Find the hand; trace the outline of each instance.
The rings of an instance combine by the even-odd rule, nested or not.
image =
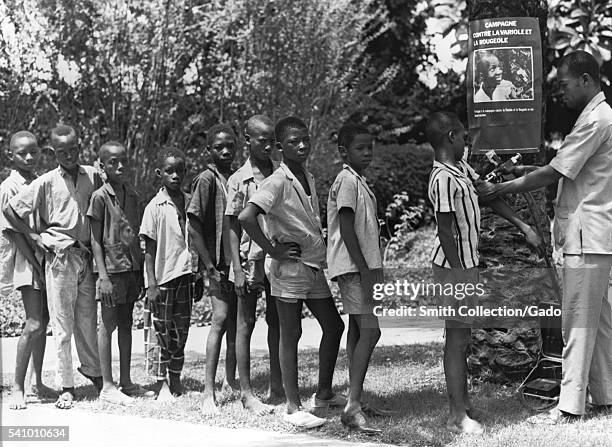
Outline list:
[[[238,271],[234,271],[234,286],[236,294],[238,298],[243,298],[245,295],[247,290],[246,283],[246,277],[244,273],[240,267],[239,267]]]
[[[364,299],[371,300],[373,295],[373,289],[375,284],[385,281],[382,274],[382,269],[364,269],[360,271],[360,281],[362,293]]]
[[[546,251],[544,244],[542,240],[531,226],[524,233],[527,243],[534,252],[541,258],[545,255]]]
[[[521,177],[524,173],[524,166],[522,165],[512,165],[508,167],[502,167],[501,171],[503,175],[510,175],[510,174],[516,177]]]
[[[50,252],[49,251],[44,245],[42,241],[42,239],[40,235],[35,233],[30,233],[30,237],[36,248],[40,250],[43,254],[44,253]]]
[[[474,184],[476,191],[480,199],[485,200],[490,200],[496,198],[500,195],[500,191],[502,188],[502,184],[494,184],[489,182],[483,181],[479,181]]]
[[[269,254],[271,258],[278,260],[299,260],[301,253],[301,249],[298,243],[292,242],[284,243],[276,242],[273,246],[272,250]]]
[[[116,304],[116,300],[114,288],[112,282],[107,278],[100,278],[98,281],[98,285],[100,300],[103,305],[107,307],[114,307]]]
[[[155,306],[155,305],[161,294],[161,292],[158,285],[151,285],[146,289],[147,298],[149,301],[150,305]]]

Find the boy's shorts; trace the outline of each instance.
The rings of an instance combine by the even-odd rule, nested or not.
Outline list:
[[[290,260],[279,261],[272,258],[270,265],[270,277],[271,295],[282,301],[290,303],[295,303],[299,300],[310,299],[322,299],[332,297],[323,269],[317,269],[309,266],[300,261]]]
[[[467,311],[475,309],[478,303],[476,294],[469,294],[463,293],[459,296],[456,284],[473,284],[474,286],[479,282],[478,267],[466,269],[456,269],[442,268],[432,263],[433,271],[433,281],[435,285],[440,284],[442,292],[450,288],[449,284],[452,286],[456,293],[445,293],[439,294],[439,287],[436,285],[436,295],[437,305],[445,308],[454,310],[453,315],[448,311],[449,316],[441,315],[439,318],[443,320],[457,322],[468,325],[472,325],[477,317],[467,315]],[[451,276],[451,271],[455,276]]]
[[[249,292],[262,293],[265,289],[265,283],[267,274],[266,269],[265,260],[263,259],[242,259],[242,270],[246,278],[246,282]],[[234,276],[233,263],[229,272],[228,278],[230,282],[234,282]]]
[[[338,284],[343,305],[343,312],[347,314],[360,315],[369,314],[373,313],[374,303],[372,296],[368,297],[363,296],[361,285],[361,278],[359,272],[353,272],[340,275],[336,278]],[[381,272],[381,279],[382,277],[382,269]]]
[[[227,270],[223,271],[220,271],[220,281],[216,281],[212,279],[209,279],[209,293],[224,302],[228,302],[237,298],[235,291],[234,283],[230,281],[228,275]]]
[[[31,287],[36,290],[43,290],[44,288],[40,281],[34,279],[34,270],[32,266],[22,254],[16,249],[15,256],[15,261],[13,277],[13,285],[16,290],[21,290],[22,288]],[[36,256],[39,261],[44,258],[37,254]]]
[[[128,304],[133,303],[139,299],[143,285],[142,271],[132,271],[128,272],[114,273],[108,275],[113,287],[117,304]],[[96,300],[100,302],[99,283],[99,278],[96,282]]]

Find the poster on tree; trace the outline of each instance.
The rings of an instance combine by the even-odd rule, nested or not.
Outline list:
[[[471,21],[469,25],[467,83],[468,122],[471,136],[473,153],[483,153],[493,150],[498,153],[535,152],[539,150],[541,137],[542,89],[542,55],[538,19],[526,17],[514,18],[496,18]]]

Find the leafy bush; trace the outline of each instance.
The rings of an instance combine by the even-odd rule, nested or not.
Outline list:
[[[412,239],[408,236],[420,227],[431,223],[434,217],[432,209],[424,199],[419,199],[417,205],[412,205],[408,194],[404,191],[400,194],[396,194],[392,203],[387,206],[385,216],[388,221],[400,221],[393,226],[393,235],[389,242],[389,247],[396,253],[404,253],[410,251]]]

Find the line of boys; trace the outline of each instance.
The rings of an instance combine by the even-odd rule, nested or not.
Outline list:
[[[254,396],[250,383],[250,340],[255,320],[256,302],[262,290],[266,291],[270,374],[269,399],[287,396],[287,411],[283,418],[296,426],[310,428],[322,425],[326,420],[302,409],[298,389],[297,346],[301,333],[301,308],[305,301],[324,331],[319,352],[319,386],[312,399],[314,407],[342,406],[342,423],[360,431],[379,432],[368,424],[363,411],[382,414],[379,410],[361,404],[361,393],[369,359],[381,332],[372,311],[372,285],[382,279],[382,262],[378,238],[368,237],[379,232],[375,198],[361,174],[373,157],[373,138],[362,126],[346,125],[339,131],[339,149],[345,164],[331,190],[328,205],[330,243],[325,247],[313,177],[303,166],[311,150],[307,125],[293,116],[273,124],[267,116],[254,116],[247,123],[245,135],[251,156],[233,176],[230,169],[238,143],[231,127],[216,124],[207,133],[207,146],[212,162],[193,182],[191,199],[180,190],[185,176],[185,156],[178,150],[162,150],[155,171],[163,186],[140,215],[138,194],[126,184],[127,154],[121,143],[109,142],[100,147],[99,156],[106,183],[95,168],[79,164],[80,150],[74,128],[59,124],[51,133],[51,147],[60,166],[36,179],[34,172],[39,152],[35,136],[27,132],[17,132],[11,141],[9,156],[15,169],[3,184],[16,183],[24,188],[14,188],[2,201],[4,245],[25,258],[16,258],[20,267],[30,265],[25,281],[16,274],[7,280],[20,290],[26,309],[27,323],[19,345],[13,409],[25,408],[24,377],[31,351],[36,366],[38,394],[54,394],[39,381],[44,349],[46,294],[62,389],[56,403],[57,408],[71,409],[75,396],[70,338],[74,335],[80,364],[78,371],[95,385],[104,401],[128,405],[134,396],[168,400],[185,392],[180,379],[199,264],[211,282],[213,317],[206,350],[206,384],[202,409],[206,415],[218,412],[213,388],[222,335],[227,332],[226,386],[236,387],[235,369],[238,365],[242,403],[259,416],[273,410]],[[156,394],[130,381],[132,310],[142,285],[142,273],[159,348],[152,371],[159,381]],[[351,384],[348,398],[332,392],[332,379],[344,325],[335,307],[323,270],[329,263],[331,276],[338,281],[346,312],[350,314],[347,346]],[[117,327],[120,353],[120,388],[115,387],[111,369],[111,334]],[[284,155],[279,167],[273,166],[270,156],[274,144]],[[100,323],[96,332],[96,300],[100,301]],[[144,241],[144,273],[139,237]]]

